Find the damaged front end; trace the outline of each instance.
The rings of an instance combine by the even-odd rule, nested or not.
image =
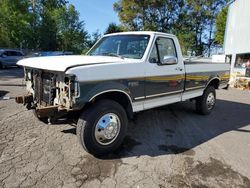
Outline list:
[[[59,115],[72,110],[75,103],[76,98],[78,98],[80,94],[79,91],[79,84],[75,75],[67,75],[63,72],[48,71],[28,68],[25,68],[25,78],[28,94],[24,96],[20,96],[16,97],[16,102],[26,105],[28,109],[35,109],[36,113],[39,118],[61,116]]]

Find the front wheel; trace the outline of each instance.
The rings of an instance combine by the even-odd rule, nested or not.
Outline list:
[[[89,108],[82,113],[78,121],[77,126],[77,135],[80,143],[86,151],[96,156],[104,155],[112,152],[118,148],[121,144],[125,136],[128,122],[127,116],[125,111],[123,107],[118,103],[114,101],[110,100],[100,100],[95,103]]]
[[[36,109],[32,109],[32,111],[35,117],[40,121],[45,123],[46,121],[47,123],[47,118],[42,117],[44,118],[42,118],[38,115]]]
[[[198,113],[203,115],[207,115],[211,113],[215,105],[216,101],[216,95],[215,88],[212,86],[208,86],[205,90],[202,96],[197,98],[196,101],[196,110]]]

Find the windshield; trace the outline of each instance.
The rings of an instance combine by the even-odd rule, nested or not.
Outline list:
[[[94,47],[88,54],[89,55],[95,56],[99,55],[108,56],[115,56],[124,58],[141,59],[143,56],[148,44],[150,36],[148,35],[118,35],[114,36],[110,36],[102,38]]]

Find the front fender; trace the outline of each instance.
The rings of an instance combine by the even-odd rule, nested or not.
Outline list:
[[[132,102],[131,92],[130,91],[128,87],[123,83],[119,81],[106,81],[108,82],[103,81],[105,82],[100,82],[84,83],[80,83],[80,97],[76,99],[75,108],[82,109],[85,104],[92,101],[95,97],[101,94],[114,91],[121,92],[127,95],[131,102]]]

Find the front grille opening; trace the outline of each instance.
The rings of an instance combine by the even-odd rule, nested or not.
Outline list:
[[[44,106],[53,105],[53,101],[56,96],[56,77],[53,73],[49,73],[40,71],[37,71],[34,75],[33,77],[35,94],[35,100],[40,104]]]

